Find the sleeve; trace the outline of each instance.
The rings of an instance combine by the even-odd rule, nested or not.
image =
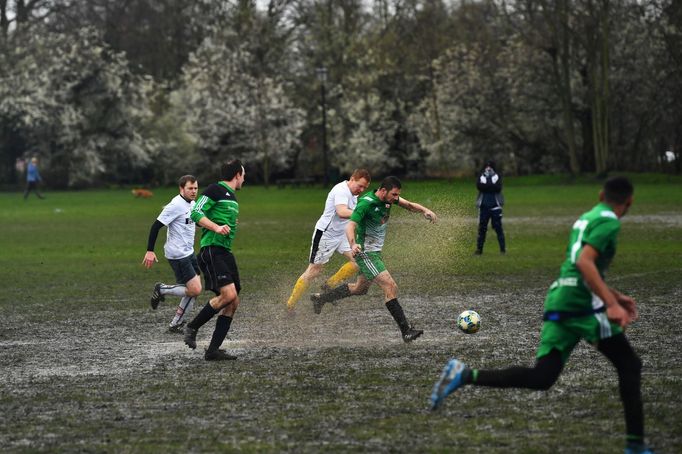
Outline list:
[[[200,219],[207,216],[207,214],[216,203],[217,201],[216,192],[214,186],[216,185],[211,185],[202,194],[195,203],[194,207],[191,212],[190,216],[192,220],[196,223],[198,223]]]
[[[617,219],[605,218],[593,222],[586,230],[582,240],[583,244],[589,244],[601,253],[605,252],[607,248],[615,243],[620,229],[620,223]]]
[[[173,220],[182,215],[184,210],[172,201],[172,202],[165,206],[160,214],[156,219],[165,225],[169,225]]]
[[[369,204],[362,201],[359,201],[352,214],[350,218],[350,220],[356,223],[360,223],[364,217],[366,213],[369,206]]]
[[[148,239],[147,251],[154,251],[156,240],[158,236],[159,230],[165,225],[157,219],[152,225],[150,231]]]
[[[348,196],[346,192],[345,194],[340,191],[336,191],[333,195],[334,206],[340,205],[342,204],[343,205],[350,206],[350,201]]]

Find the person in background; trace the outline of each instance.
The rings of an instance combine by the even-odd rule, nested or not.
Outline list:
[[[482,255],[487,231],[488,222],[491,221],[493,228],[496,232],[500,250],[502,254],[506,253],[505,237],[502,225],[502,208],[504,204],[504,198],[502,194],[502,178],[496,171],[494,161],[487,161],[477,180],[477,187],[479,191],[476,204],[479,209],[479,222],[476,255]]]
[[[24,195],[24,200],[27,200],[30,192],[34,191],[39,199],[44,199],[45,197],[39,192],[38,186],[42,179],[39,172],[38,165],[38,161],[37,157],[32,157],[27,167],[26,172],[27,183]]]

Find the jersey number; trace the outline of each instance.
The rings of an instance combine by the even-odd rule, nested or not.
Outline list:
[[[574,230],[578,230],[578,234],[576,239],[574,243],[572,244],[571,249],[571,262],[575,263],[577,256],[578,252],[581,248],[582,244],[582,240],[584,232],[589,222],[590,221],[584,220],[578,220],[574,223],[573,228]]]

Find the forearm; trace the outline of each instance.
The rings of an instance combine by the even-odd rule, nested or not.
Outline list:
[[[582,275],[584,283],[586,284],[588,288],[602,300],[607,307],[617,304],[617,296],[608,286],[602,278],[594,262],[586,261],[580,261],[576,264]]]
[[[152,225],[149,233],[148,240],[147,251],[154,251],[156,241],[160,230],[164,225],[157,219]]]
[[[195,221],[199,226],[200,226],[214,232],[218,230],[219,226],[208,218],[209,217],[204,216]]]

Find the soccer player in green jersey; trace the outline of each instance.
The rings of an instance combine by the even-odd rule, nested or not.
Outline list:
[[[355,283],[341,285],[327,292],[312,294],[311,298],[316,313],[320,313],[323,305],[328,302],[334,302],[347,296],[365,294],[373,282],[380,286],[384,292],[386,306],[398,325],[404,342],[410,342],[422,335],[424,331],[415,329],[409,324],[397,299],[397,285],[384,265],[382,251],[391,207],[395,204],[410,211],[422,213],[430,222],[436,222],[437,217],[430,209],[401,197],[401,182],[397,177],[389,176],[382,181],[379,188],[373,193],[369,193],[360,197],[346,228],[346,233],[351,249],[361,273]]]
[[[582,339],[594,345],[617,369],[621,399],[624,407],[626,427],[626,453],[651,453],[644,443],[644,421],[640,387],[641,375],[641,362],[622,331],[638,317],[635,300],[607,286],[604,280],[605,273],[616,252],[617,238],[621,224],[619,219],[626,214],[633,201],[633,186],[627,178],[615,177],[607,180],[599,196],[600,202],[575,222],[570,235],[565,259],[558,278],[550,287],[544,303],[544,319],[534,367],[514,367],[497,370],[482,370],[469,368],[458,359],[452,359],[446,365],[440,378],[435,384],[431,397],[432,410],[438,408],[446,396],[465,384],[503,388],[511,387],[547,390],[555,383],[575,346]]]
[[[197,201],[191,213],[191,219],[203,228],[200,243],[201,248],[198,257],[198,262],[205,279],[205,287],[216,294],[185,328],[184,342],[192,349],[196,349],[196,336],[199,328],[209,321],[213,316],[218,315],[211,341],[205,353],[205,360],[228,360],[237,359],[220,348],[230,328],[236,310],[239,305],[239,294],[241,287],[237,265],[232,252],[232,245],[237,229],[239,207],[235,192],[241,189],[245,178],[245,170],[240,160],[230,160],[221,169],[222,180],[208,187]]]

